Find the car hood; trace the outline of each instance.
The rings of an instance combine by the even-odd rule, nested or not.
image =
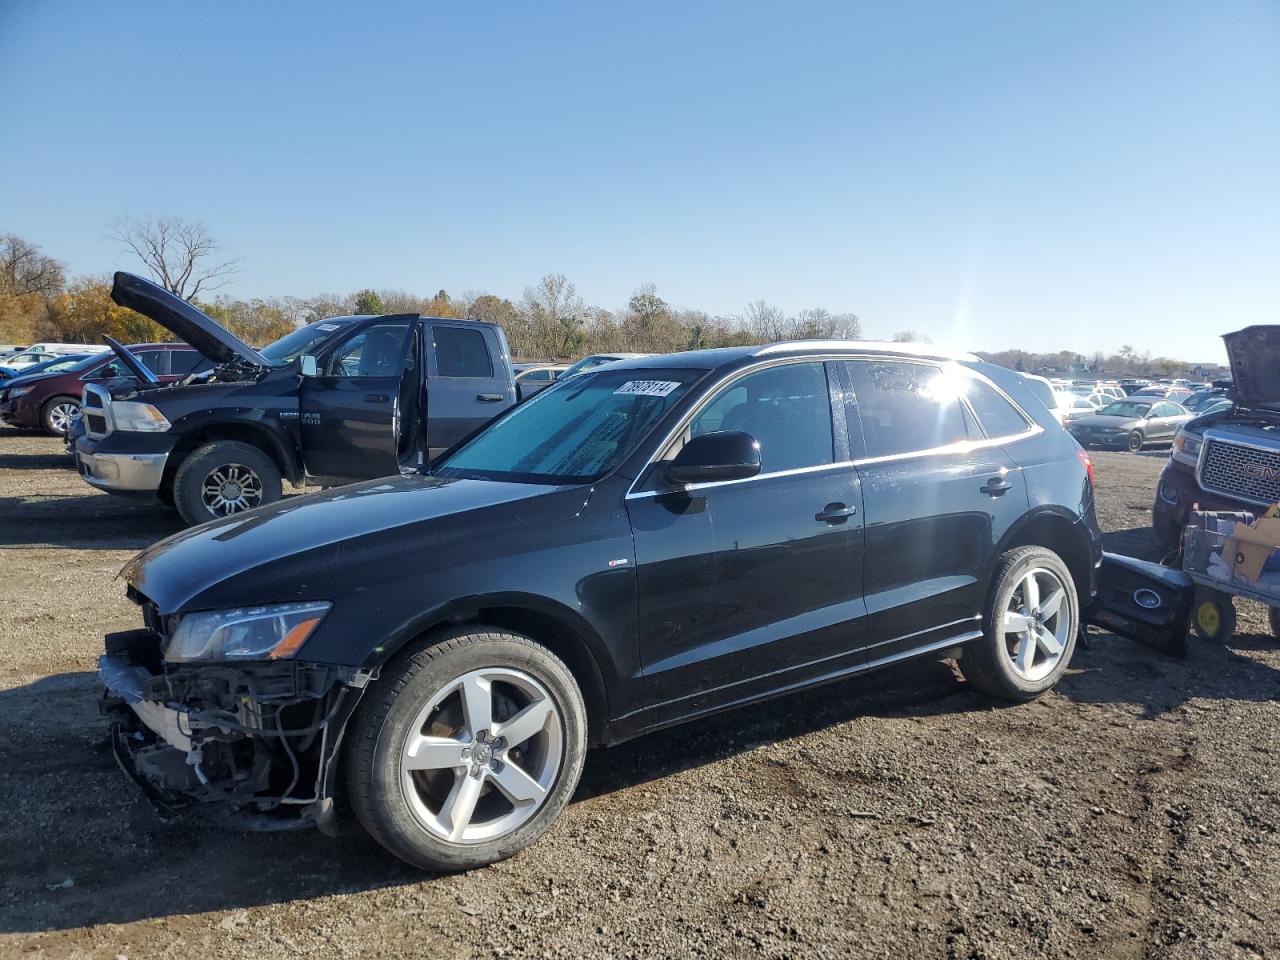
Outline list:
[[[1255,325],[1223,336],[1234,383],[1233,390],[1237,399],[1245,406],[1263,406],[1280,404],[1280,325]]]
[[[123,345],[110,336],[105,336],[105,340],[115,355],[133,374],[138,380],[144,383],[153,384],[159,383],[159,379],[146,367]]]
[[[580,513],[592,489],[429,477],[390,477],[283,500],[251,512],[198,525],[152,545],[128,563],[120,573],[133,589],[146,596],[165,614],[231,605],[283,602],[295,599],[325,599],[308,595],[309,586],[341,576],[349,582],[385,564],[412,562],[424,571],[434,562],[447,563],[451,542],[487,535],[498,548],[504,531],[521,524],[559,522]]]
[[[1126,427],[1141,422],[1143,418],[1113,415],[1103,415],[1093,414],[1072,421],[1072,426],[1091,427]]]
[[[236,360],[267,369],[271,364],[255,350],[193,305],[152,282],[138,276],[124,272],[116,272],[111,295],[113,302],[143,315],[169,330],[215,363],[229,363]]]

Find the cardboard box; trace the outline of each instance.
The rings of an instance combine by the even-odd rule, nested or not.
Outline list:
[[[1223,547],[1222,557],[1232,568],[1235,575],[1251,583],[1257,582],[1267,561],[1280,547],[1280,517],[1262,517],[1250,525],[1237,522],[1230,537]]]

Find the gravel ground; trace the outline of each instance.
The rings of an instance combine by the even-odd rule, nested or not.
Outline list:
[[[115,573],[133,552],[178,527],[165,511],[95,494],[77,479],[55,441],[0,430],[0,782],[0,956],[31,957],[523,956],[1012,957],[1247,957],[1280,955],[1280,842],[1276,830],[1280,776],[1280,653],[1260,608],[1241,603],[1239,635],[1228,648],[1193,640],[1187,661],[1165,659],[1127,641],[1097,632],[1055,693],[1027,706],[1000,706],[970,692],[948,664],[916,664],[726,715],[592,754],[577,798],[550,835],[511,861],[462,876],[415,875],[358,835],[335,842],[313,834],[266,836],[160,824],[112,763],[95,706],[94,666],[104,632],[136,625]],[[1101,519],[1112,549],[1152,557],[1157,549],[1147,530],[1153,486],[1165,453],[1096,454]]]

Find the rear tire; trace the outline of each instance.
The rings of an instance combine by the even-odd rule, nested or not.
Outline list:
[[[215,441],[192,451],[177,469],[173,484],[173,504],[186,523],[192,525],[232,515],[279,500],[282,495],[281,474],[275,463],[265,452],[250,444],[237,441]]]
[[[1143,448],[1145,439],[1142,433],[1137,430],[1133,430],[1129,435],[1127,441],[1127,448],[1129,452],[1134,453],[1140,452]]]
[[[1076,645],[1080,619],[1078,596],[1070,571],[1056,553],[1039,545],[1012,549],[998,561],[984,618],[984,636],[966,646],[959,665],[964,677],[977,689],[993,697],[1020,702],[1034,699],[1053,687],[1068,667]]]
[[[524,636],[496,628],[471,625],[450,630],[429,644],[401,654],[388,665],[353,717],[344,750],[344,766],[350,803],[363,828],[389,851],[417,868],[455,872],[483,866],[513,855],[542,836],[563,811],[577,785],[586,752],[587,720],[581,693],[569,669],[548,650]],[[517,728],[521,716],[528,722]]]
[[[76,398],[69,396],[56,396],[45,402],[41,410],[41,423],[44,430],[47,434],[60,437],[65,436],[72,417],[80,411],[80,403]]]

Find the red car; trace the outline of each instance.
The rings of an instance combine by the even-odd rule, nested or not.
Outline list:
[[[16,377],[0,388],[0,421],[14,427],[38,429],[55,436],[64,435],[72,418],[78,413],[85,384],[133,376],[120,359],[104,348],[103,353],[87,358],[69,369],[55,373]],[[132,344],[128,349],[162,382],[176,381],[189,374],[210,368],[212,364],[189,345],[181,343]]]

